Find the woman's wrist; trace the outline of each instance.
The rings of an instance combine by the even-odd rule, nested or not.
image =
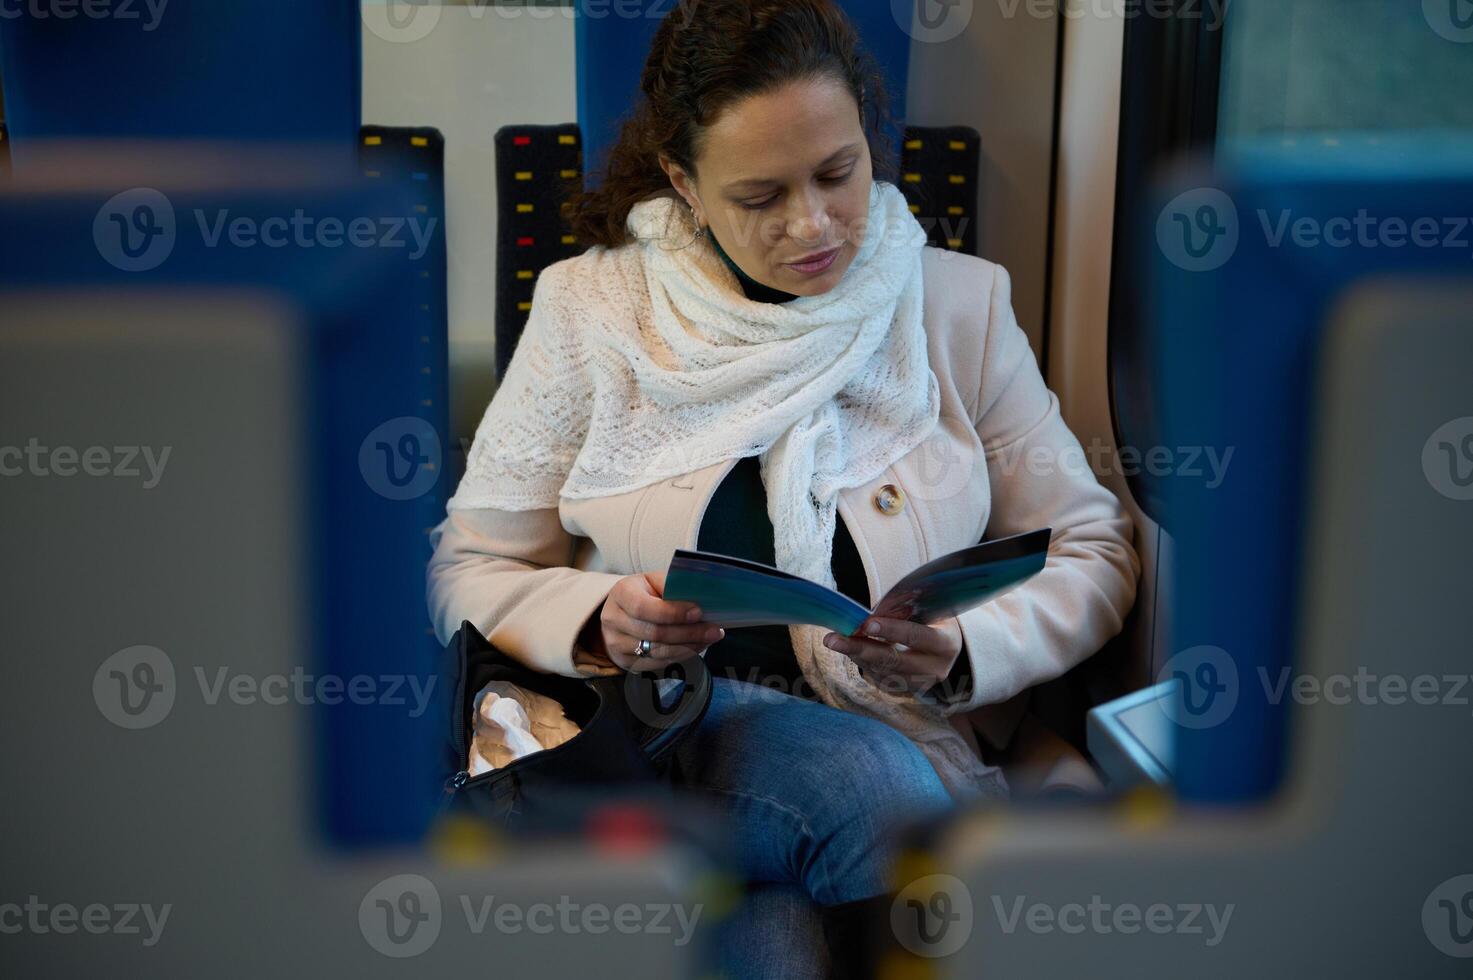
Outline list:
[[[959,621],[953,619],[954,629],[962,637],[960,649],[947,674],[926,690],[926,696],[940,703],[948,703],[965,699],[970,693],[972,678],[971,666],[965,642],[965,636],[961,633]]]
[[[609,657],[603,637],[602,624],[602,611],[605,603],[601,601],[585,622],[579,633],[575,642],[577,646],[605,662],[613,663]]]

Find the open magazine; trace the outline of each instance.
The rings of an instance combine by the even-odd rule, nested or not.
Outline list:
[[[915,569],[886,592],[872,611],[839,592],[765,564],[707,552],[676,549],[665,579],[663,599],[694,602],[703,610],[703,621],[725,628],[788,624],[809,624],[826,627],[847,636],[854,635],[869,616],[916,621],[928,625],[980,605],[1019,585],[1044,568],[1052,529],[1046,528],[979,544],[947,554]]]

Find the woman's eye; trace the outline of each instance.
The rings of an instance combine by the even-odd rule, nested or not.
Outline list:
[[[830,175],[819,178],[821,182],[832,184],[842,183],[850,178],[855,171],[851,170],[841,174]],[[749,210],[759,210],[768,206],[777,199],[777,194],[759,202],[741,202],[743,207]]]

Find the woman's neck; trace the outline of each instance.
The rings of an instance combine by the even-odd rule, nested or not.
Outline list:
[[[719,255],[736,276],[747,298],[754,301],[772,303],[785,303],[797,298],[797,294],[793,294],[771,287],[759,282],[746,274],[727,253],[716,238],[713,232],[708,225],[707,232],[708,238]]]

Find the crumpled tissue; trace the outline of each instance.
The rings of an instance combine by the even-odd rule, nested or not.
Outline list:
[[[578,726],[566,718],[561,705],[552,699],[504,681],[494,681],[479,691],[474,698],[475,718],[467,771],[473,776],[491,771],[532,753],[553,748],[564,743],[580,732]]]

